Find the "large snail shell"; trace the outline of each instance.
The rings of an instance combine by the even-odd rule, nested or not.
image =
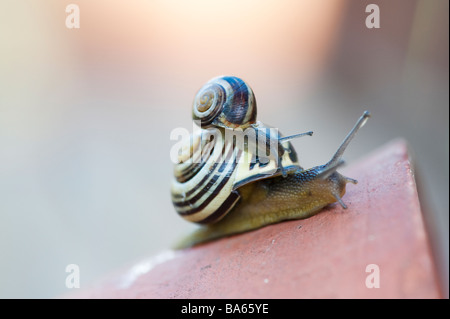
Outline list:
[[[201,130],[198,134],[194,135],[192,139],[193,145],[189,149],[193,151],[188,160],[175,165],[174,174],[175,178],[173,182],[171,191],[173,204],[177,212],[184,218],[192,222],[203,223],[212,223],[222,218],[234,205],[239,198],[238,192],[233,191],[233,183],[237,170],[238,160],[243,151],[233,147],[232,143],[225,143],[222,139],[215,138],[210,142],[205,136],[207,130]],[[225,155],[226,161],[221,157]]]
[[[218,126],[232,128],[240,127],[245,128],[256,122],[256,102],[254,94],[252,90],[242,79],[231,76],[220,76],[212,79],[205,84],[199,91],[195,97],[193,105],[193,117],[194,121],[200,121],[202,128],[207,128],[213,126]]]

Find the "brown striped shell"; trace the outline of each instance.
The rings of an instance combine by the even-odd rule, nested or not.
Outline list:
[[[224,129],[209,128],[200,130],[192,136],[190,144],[183,149],[190,155],[183,154],[179,157],[180,162],[174,166],[174,177],[171,188],[172,202],[178,214],[188,221],[205,224],[213,223],[221,219],[233,208],[240,198],[239,188],[247,184],[258,180],[281,175],[279,167],[272,161],[263,164],[256,161],[254,155],[235,146],[235,144],[224,137]],[[286,141],[285,145],[286,151],[281,159],[284,167],[288,169],[295,167],[299,167],[295,151],[290,143]]]
[[[171,193],[173,205],[180,216],[189,221],[204,224],[214,223],[224,217],[240,200],[239,188],[249,183],[263,179],[281,175],[280,166],[272,161],[262,164],[256,160],[256,155],[249,152],[247,148],[236,147],[236,143],[226,137],[226,128],[249,127],[256,122],[256,102],[251,88],[241,79],[234,77],[219,77],[210,81],[200,90],[195,99],[193,109],[193,119],[201,121],[201,129],[191,136],[189,143],[183,147],[184,152],[179,158],[179,163],[175,165]],[[280,159],[283,167],[288,168],[299,168],[295,151],[289,142],[284,142],[282,147],[286,150]],[[258,122],[254,127],[265,128],[264,124]]]
[[[205,84],[199,91],[195,97],[193,104],[193,121],[200,121],[200,127],[205,128],[217,126],[228,128],[245,128],[256,122],[256,102],[254,94],[251,88],[240,78],[229,76],[220,76],[212,79]]]

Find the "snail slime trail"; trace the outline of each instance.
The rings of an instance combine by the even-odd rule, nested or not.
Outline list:
[[[311,136],[312,132],[283,136],[281,132],[257,120],[256,98],[249,85],[241,79],[233,76],[220,76],[208,81],[195,96],[192,109],[192,118],[199,124],[199,128],[182,147],[189,151],[180,156],[174,167],[174,175],[171,187],[171,197],[175,210],[183,219],[203,226],[177,244],[177,248],[183,248],[225,236],[248,231],[285,220],[306,218],[313,215],[329,204],[339,202],[342,207],[347,208],[343,200],[347,183],[357,184],[357,181],[339,174],[337,170],[343,163],[342,157],[345,150],[358,131],[366,122],[371,114],[366,110],[345,138],[332,158],[328,163],[307,169],[302,168],[298,161],[297,154],[290,141],[295,138],[307,135]]]

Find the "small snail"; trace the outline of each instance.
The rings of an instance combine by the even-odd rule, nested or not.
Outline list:
[[[306,218],[312,216],[324,207],[337,201],[346,208],[341,198],[345,193],[345,187],[348,182],[356,184],[356,180],[343,176],[336,171],[343,163],[342,156],[350,141],[371,115],[365,111],[328,163],[305,170],[299,165],[296,152],[290,142],[292,138],[313,134],[309,132],[284,137],[276,130],[256,120],[256,101],[252,89],[240,78],[229,76],[223,76],[212,79],[203,86],[195,97],[193,105],[193,118],[201,128],[190,140],[179,157],[179,163],[175,165],[171,193],[173,205],[180,216],[189,221],[205,225],[180,243],[178,247],[187,247],[202,242],[237,233],[248,231],[285,220]]]

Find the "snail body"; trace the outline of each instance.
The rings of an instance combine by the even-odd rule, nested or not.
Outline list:
[[[171,189],[173,205],[180,216],[189,221],[204,225],[181,242],[178,247],[187,247],[202,242],[237,233],[248,231],[285,220],[307,218],[318,212],[324,207],[337,201],[346,208],[341,198],[345,193],[345,187],[348,182],[356,183],[356,180],[343,176],[336,171],[343,163],[342,156],[345,149],[360,127],[364,125],[370,115],[366,110],[342,143],[329,163],[304,170],[298,163],[297,154],[289,140],[306,135],[313,135],[310,132],[284,137],[278,132],[272,133],[270,127],[256,120],[256,102],[252,89],[240,78],[226,76],[212,79],[196,95],[193,106],[193,116],[201,128],[191,139],[174,170],[174,178]]]

